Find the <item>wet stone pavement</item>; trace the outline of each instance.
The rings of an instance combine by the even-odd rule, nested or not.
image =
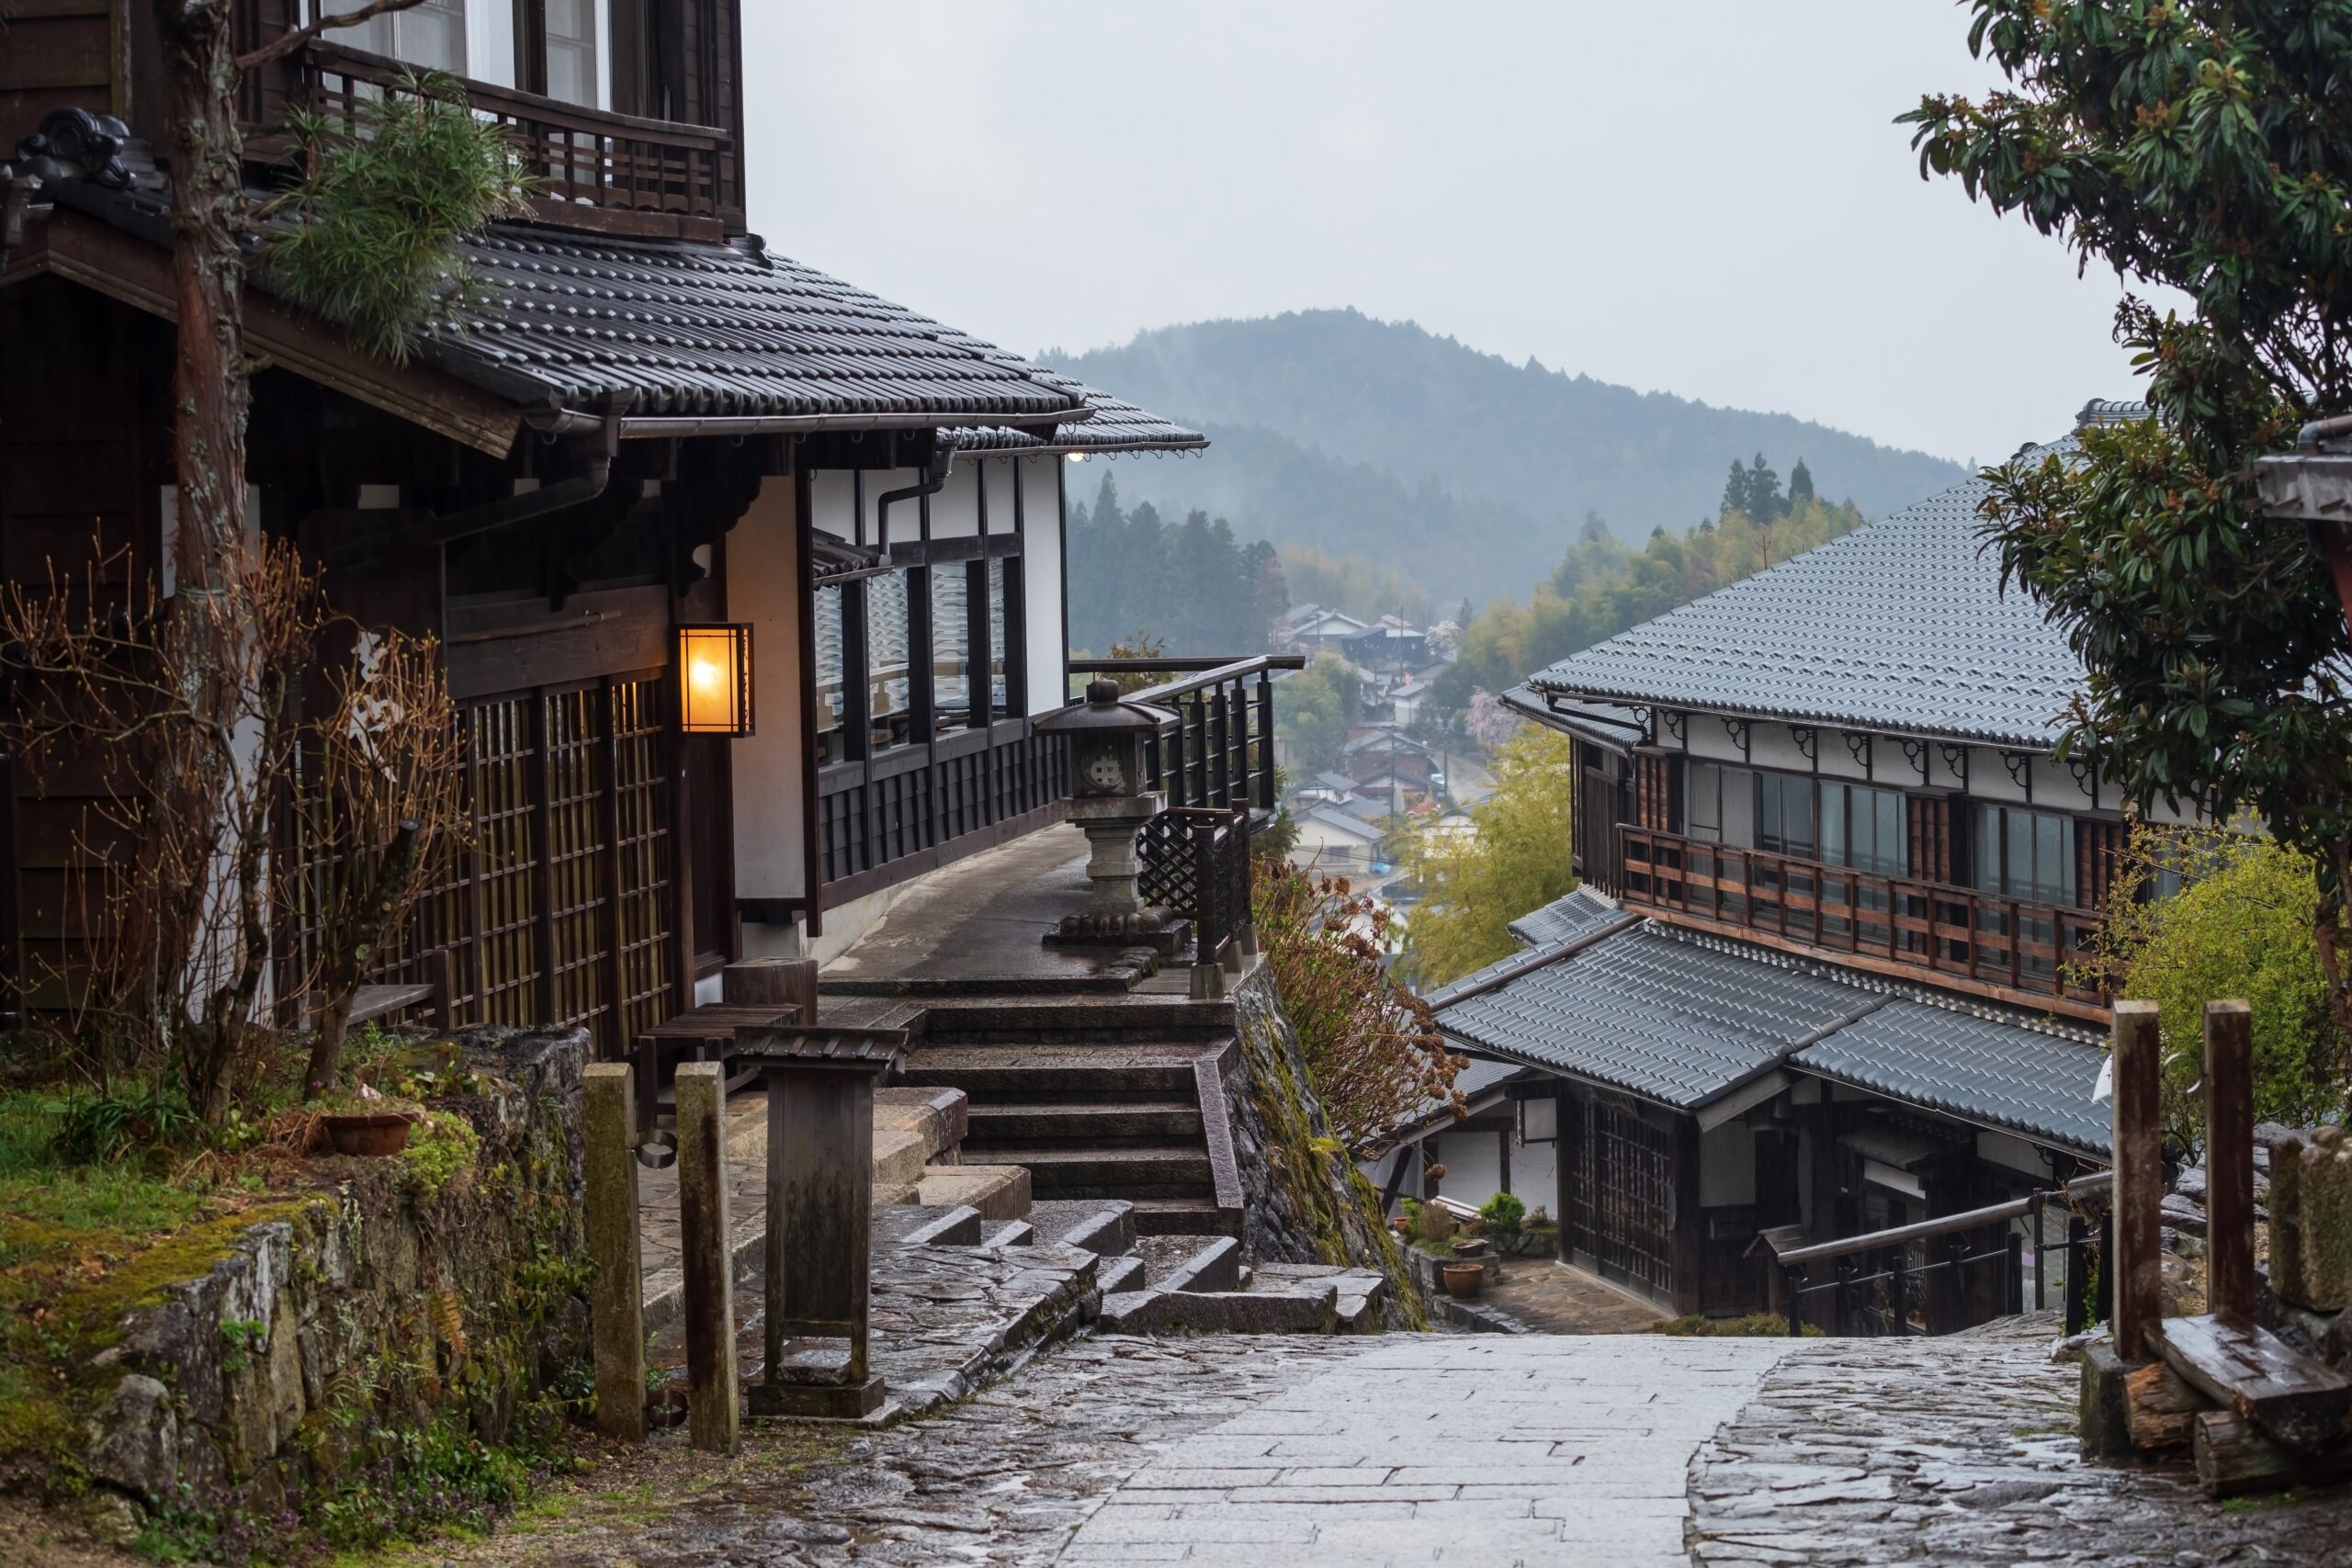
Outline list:
[[[1702,1449],[1691,1469],[1692,1561],[1705,1568],[1770,1564],[2055,1564],[2352,1563],[2352,1487],[2215,1506],[2203,1499],[2185,1461],[2161,1466],[2084,1464],[2074,1435],[2078,1369],[2049,1359],[2056,1314],[2032,1314],[1959,1336],[1915,1340],[1807,1340],[1770,1371],[1741,1415]]]
[[[1391,1563],[1574,1564],[2311,1563],[2352,1563],[2352,1489],[2230,1509],[2204,1504],[2183,1470],[2084,1466],[2067,1432],[2076,1370],[2048,1361],[2049,1325],[2032,1321],[1988,1335],[1895,1342],[1544,1336],[1230,1337],[1167,1340],[1093,1336],[1042,1350],[1003,1382],[922,1419],[878,1432],[786,1426],[755,1429],[737,1460],[689,1454],[674,1434],[614,1461],[487,1540],[441,1543],[398,1561],[402,1568],[753,1568],[797,1564],[1084,1564],[1181,1562],[1355,1568]]]

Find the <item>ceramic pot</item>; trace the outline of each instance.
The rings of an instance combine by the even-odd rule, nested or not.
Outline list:
[[[329,1140],[337,1154],[351,1156],[388,1156],[400,1153],[407,1145],[413,1118],[410,1113],[400,1111],[327,1113],[322,1119]]]
[[[1475,1263],[1447,1263],[1442,1269],[1447,1293],[1456,1299],[1475,1299],[1480,1292],[1485,1273],[1484,1266]]]

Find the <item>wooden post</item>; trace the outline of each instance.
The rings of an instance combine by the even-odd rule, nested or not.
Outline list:
[[[2255,1313],[2252,1066],[2250,1004],[2242,999],[2211,1001],[2206,1005],[2204,1082],[2207,1119],[2209,1306],[2213,1314],[2251,1319]]]
[[[2160,1210],[2164,1192],[2159,1100],[2161,1051],[2156,1004],[2141,1000],[2117,1001],[2112,1032],[2113,1247],[2104,1262],[2113,1280],[2112,1331],[2117,1352],[2128,1363],[2147,1356],[2146,1332],[2161,1318]]]
[[[680,1063],[674,1077],[684,1320],[688,1370],[688,1415],[690,1445],[704,1451],[733,1454],[741,1438],[724,1112],[724,1067],[717,1062]]]
[[[791,1006],[798,1010],[793,1021],[804,1027],[815,1023],[818,1011],[818,963],[808,958],[759,958],[729,964],[722,972],[722,998],[727,1004]]]
[[[595,1063],[583,1069],[583,1128],[585,1149],[585,1229],[594,1273],[591,1300],[598,1429],[609,1438],[631,1443],[645,1440],[645,1358],[638,1201],[633,1149],[630,1067],[625,1063]]]

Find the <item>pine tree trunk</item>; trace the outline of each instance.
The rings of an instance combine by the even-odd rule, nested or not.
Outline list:
[[[177,490],[176,518],[169,547],[174,591],[165,635],[180,650],[186,716],[219,735],[236,725],[240,654],[245,631],[223,597],[243,568],[245,530],[245,438],[249,395],[243,335],[243,263],[238,242],[247,224],[239,126],[232,0],[156,0],[166,96],[165,161],[172,208],[174,289],[177,325],[172,398],[172,436]],[[246,1020],[232,1013],[227,994],[215,994],[201,1020],[184,1020],[183,1051],[192,1105],[209,1121],[225,1112],[227,1079]],[[182,767],[190,776],[170,781],[164,796],[203,843],[229,826],[225,794],[231,783],[206,747],[185,747],[165,765]]]

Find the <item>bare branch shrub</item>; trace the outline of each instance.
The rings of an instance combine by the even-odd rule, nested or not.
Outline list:
[[[1291,866],[1262,863],[1256,868],[1253,902],[1257,931],[1281,992],[1283,1009],[1298,1032],[1311,1079],[1338,1138],[1351,1151],[1430,1103],[1450,1104],[1458,1118],[1465,1107],[1453,1082],[1467,1058],[1449,1052],[1426,1003],[1394,982],[1384,966],[1394,924],[1391,911],[1370,896],[1354,894],[1344,877],[1316,877]]]
[[[51,1021],[103,1082],[122,1072],[177,1075],[196,1112],[217,1123],[235,1094],[277,1066],[276,1004],[309,996],[322,979],[342,989],[326,1006],[347,1016],[356,969],[411,909],[423,883],[387,862],[416,862],[456,818],[450,706],[432,645],[360,637],[347,658],[321,670],[321,650],[339,626],[312,571],[289,542],[213,539],[205,584],[181,582],[170,595],[118,553],[91,560],[77,582],[52,572],[44,589],[11,585],[0,598],[0,649],[14,696],[0,713],[0,739],[43,791],[67,789],[88,799],[65,878],[80,940],[60,957],[40,959],[19,985],[63,999]],[[285,949],[277,938],[288,916],[307,903],[328,941]],[[306,838],[353,868],[317,895]],[[327,701],[305,687],[323,673]]]

